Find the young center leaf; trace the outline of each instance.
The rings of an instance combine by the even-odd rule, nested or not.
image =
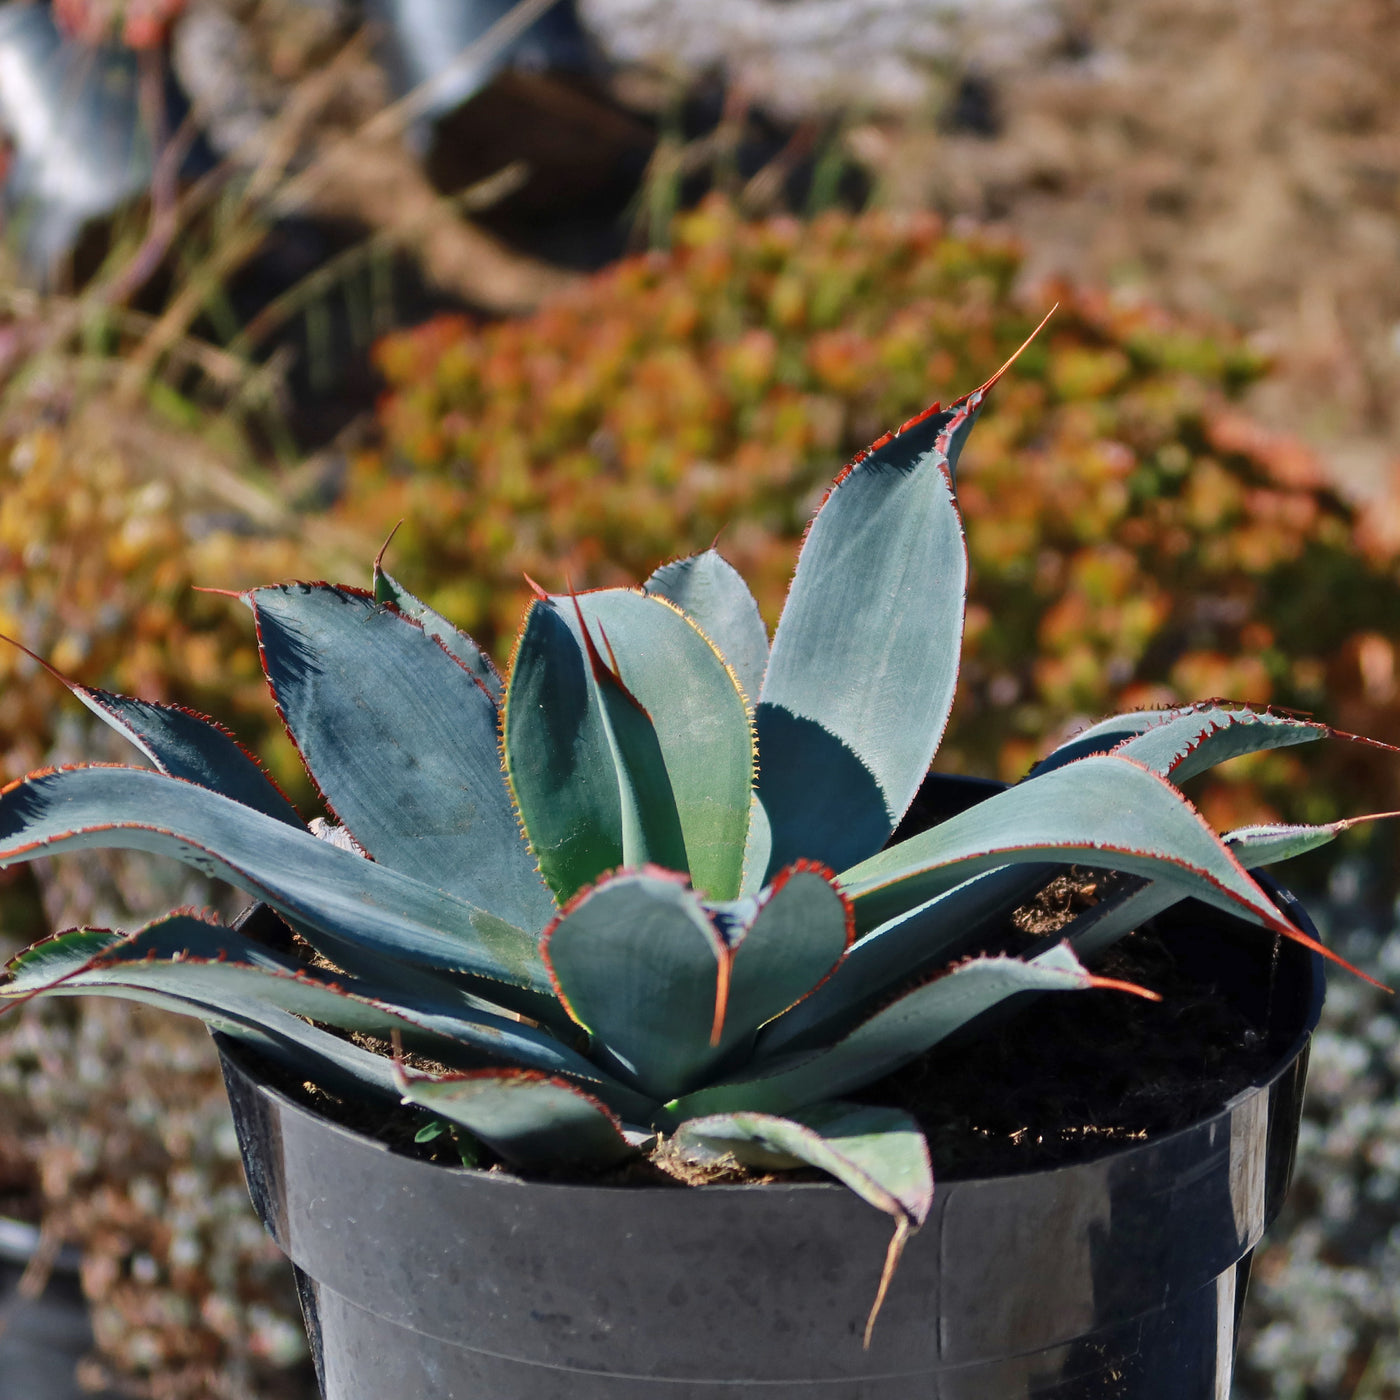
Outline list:
[[[695,891],[679,875],[656,869],[616,874],[577,896],[546,934],[541,948],[560,998],[570,1015],[593,1036],[593,1056],[611,1071],[659,1101],[700,1083],[720,1055],[715,1029],[723,1023],[721,968],[729,956],[722,935]]]
[[[751,702],[757,699],[768,664],[769,638],[756,601],[742,577],[714,548],[698,554],[677,560],[657,568],[645,584],[646,593],[670,600],[695,622],[713,642],[730,665]]]
[[[586,651],[557,601],[542,597],[531,603],[516,647],[503,709],[503,745],[506,773],[523,828],[545,879],[560,906],[623,861],[622,805],[608,734],[591,678]]]
[[[689,875],[689,863],[675,798],[655,727],[643,705],[628,689],[619,672],[606,632],[601,632],[601,641],[610,653],[605,662],[575,600],[575,612],[586,651],[599,714],[613,760],[620,805],[623,865],[633,868],[651,865]]]
[[[726,1060],[731,1047],[746,1047],[760,1028],[785,1012],[822,986],[851,944],[854,934],[854,920],[849,904],[836,887],[832,873],[814,862],[800,861],[785,870],[755,899],[741,900],[730,906],[708,909],[722,936],[720,1011],[712,1038]]]
[[[605,632],[620,673],[654,724],[676,801],[693,885],[709,899],[731,899],[739,894],[755,764],[754,738],[748,707],[735,675],[713,644],[689,618],[668,601],[633,590],[609,589],[578,595],[584,623]]]

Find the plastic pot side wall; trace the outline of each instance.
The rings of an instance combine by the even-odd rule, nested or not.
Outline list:
[[[1209,964],[1280,1050],[1272,1073],[1195,1126],[1067,1168],[987,1179],[940,1182],[930,1220],[910,1242],[866,1352],[860,1339],[889,1238],[888,1219],[837,1185],[615,1188],[523,1181],[508,1174],[450,1169],[392,1154],[385,1146],[330,1123],[267,1086],[240,1049],[221,1040],[226,1079],[255,1206],[295,1266],[326,1400],[478,1400],[800,1400],[1108,1400],[1228,1400],[1236,1332],[1252,1251],[1281,1204],[1293,1163],[1309,1037],[1322,1001],[1321,959],[1286,943],[1270,984],[1268,935],[1203,910],[1173,933],[1179,957]]]

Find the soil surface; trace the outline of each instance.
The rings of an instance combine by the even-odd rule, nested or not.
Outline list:
[[[1119,943],[1094,971],[1160,992],[1160,1004],[1111,989],[1042,997],[969,1044],[940,1046],[862,1094],[863,1099],[903,1107],[918,1119],[928,1138],[936,1175],[943,1179],[993,1176],[1070,1164],[1123,1144],[1171,1132],[1213,1112],[1267,1071],[1278,1050],[1213,988],[1200,984],[1180,968],[1168,943],[1154,931],[1139,931]]]

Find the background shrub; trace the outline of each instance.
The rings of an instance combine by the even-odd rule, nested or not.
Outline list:
[[[108,410],[98,401],[81,412],[37,415],[0,438],[0,631],[84,683],[194,707],[232,724],[298,797],[310,797],[298,760],[275,720],[259,666],[250,618],[233,600],[200,592],[198,588],[239,588],[280,578],[355,568],[373,545],[355,541],[344,556],[333,547],[333,534],[276,505],[251,479],[237,479],[196,438],[172,438],[138,416]],[[9,780],[46,761],[79,761],[103,750],[83,710],[18,649],[0,645],[0,772]],[[128,762],[131,751],[123,746],[105,756]]]
[[[776,622],[801,531],[835,470],[855,451],[938,396],[946,401],[985,379],[1028,333],[1047,299],[1061,303],[1051,325],[998,388],[965,456],[961,482],[974,575],[963,688],[940,765],[1018,777],[1054,733],[1115,708],[1217,695],[1314,711],[1347,728],[1400,738],[1394,634],[1400,615],[1396,544],[1329,490],[1306,449],[1245,416],[1233,401],[1268,365],[1236,338],[1183,327],[1154,310],[1059,286],[1029,305],[1017,292],[1018,249],[985,236],[950,235],[935,217],[828,214],[807,225],[786,218],[747,224],[714,199],[679,220],[673,250],[624,261],[528,319],[487,325],[445,315],[380,342],[382,445],[357,460],[336,517],[365,534],[403,516],[390,565],[504,660],[527,597],[525,573],[556,589],[639,581],[661,560],[714,540],[754,585],[768,622]],[[1394,801],[1397,771],[1336,747],[1319,768],[1295,751],[1239,761],[1196,795],[1221,825],[1278,815],[1321,819]]]
[[[996,393],[961,468],[974,580],[962,697],[939,764],[1015,778],[1056,732],[1115,707],[1214,693],[1310,709],[1353,730],[1400,738],[1395,650],[1400,516],[1391,506],[1360,516],[1329,491],[1306,450],[1240,412],[1237,395],[1269,367],[1240,342],[1065,286],[1022,298],[1018,249],[988,237],[950,234],[933,218],[874,214],[746,223],[714,201],[678,222],[673,250],[616,265],[530,318],[488,325],[449,315],[381,341],[377,359],[386,384],[369,448],[353,458],[329,508],[289,477],[273,510],[248,474],[231,481],[206,436],[161,431],[156,405],[118,415],[100,398],[83,409],[52,397],[0,430],[0,629],[84,681],[193,705],[226,721],[260,751],[310,815],[312,800],[264,693],[247,613],[193,585],[234,589],[297,575],[367,582],[374,549],[401,516],[389,567],[506,660],[528,594],[524,573],[553,588],[637,581],[663,559],[719,541],[776,622],[802,529],[838,466],[887,427],[981,382],[1022,340],[1052,297],[1061,309]],[[1,1097],[44,1184],[44,1206],[92,1258],[86,1282],[107,1364],[162,1397],[270,1395],[298,1377],[291,1297],[239,1196],[208,1044],[197,1026],[115,1022],[101,1017],[15,1017],[3,1028]],[[1399,766],[1333,746],[1238,763],[1198,796],[1222,826],[1274,812],[1314,818],[1395,805]],[[47,759],[120,758],[22,653],[0,647],[0,762],[8,779]],[[1337,1310],[1354,1274],[1310,1274],[1314,1256],[1286,1249],[1261,1268],[1263,1315],[1248,1354],[1253,1374],[1329,1379],[1336,1348],[1283,1294],[1301,1269]],[[44,875],[47,916],[20,930],[13,887],[0,902],[0,936],[82,921],[116,924],[167,902],[142,889],[147,870],[120,859]],[[66,1069],[75,1048],[106,1042],[135,1048],[121,1092],[134,1112],[103,1119],[99,1133],[74,1136],[94,1086]],[[167,1087],[199,1104],[190,1133],[168,1139],[152,1102]],[[1394,1321],[1370,1296],[1345,1333],[1356,1357]],[[1392,1122],[1376,1120],[1375,1153],[1392,1153]],[[53,1115],[20,1124],[19,1101]]]

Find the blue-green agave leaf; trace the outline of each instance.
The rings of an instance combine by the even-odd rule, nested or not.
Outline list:
[[[645,584],[646,593],[666,598],[687,614],[714,643],[735,673],[747,697],[756,699],[762,685],[769,654],[769,638],[756,601],[743,578],[714,548],[667,564],[657,569]]]
[[[558,604],[546,597],[531,603],[516,647],[503,712],[503,744],[506,772],[520,819],[544,877],[560,905],[623,861],[621,801],[611,747],[591,679],[585,650]]]
[[[952,411],[918,418],[865,454],[840,475],[808,531],[773,644],[756,714],[761,761],[758,790],[773,832],[768,872],[805,855],[840,869],[879,849],[897,823],[924,776],[946,726],[959,668],[967,571],[966,549],[947,452]]]
[[[435,640],[479,682],[499,706],[504,690],[500,675],[490,658],[471,637],[410,592],[376,561],[373,592],[376,602],[392,604],[404,615],[421,626],[424,632]]]
[[[974,959],[899,997],[840,1040],[815,1051],[767,1059],[762,1039],[745,1076],[694,1091],[665,1106],[669,1122],[710,1114],[745,1110],[782,1114],[853,1091],[901,1067],[1006,998],[1025,991],[1077,991],[1100,985],[1122,988],[1125,984],[1094,978],[1065,946],[1059,946],[1030,961],[1004,956]]]
[[[120,931],[84,928],[67,930],[42,939],[19,952],[5,964],[4,970],[9,976],[9,981],[0,984],[0,993],[11,997],[17,992],[27,992],[69,975],[85,966],[109,948],[120,946],[131,936]]]
[[[1357,817],[1320,825],[1290,824],[1264,824],[1235,829],[1224,836],[1224,842],[1247,868],[1263,867],[1289,859],[1328,844],[1345,831],[1361,823],[1395,815],[1390,812]]]
[[[924,1223],[932,1203],[934,1183],[926,1141],[912,1117],[899,1109],[830,1101],[784,1117],[746,1112],[713,1115],[687,1120],[675,1131],[675,1144],[682,1152],[701,1159],[729,1153],[745,1164],[768,1170],[784,1170],[808,1164],[831,1174],[877,1208],[893,1216],[906,1216],[915,1227]]]
[[[759,811],[752,817],[742,887],[746,893],[760,888],[794,860],[810,857],[838,870],[883,847],[893,827],[875,777],[851,749],[813,719],[797,716],[784,707],[760,702],[755,719],[760,758],[759,787],[754,797]]]
[[[180,1014],[198,1016],[213,1032],[229,1037],[267,1057],[301,1081],[311,1081],[327,1092],[359,1102],[366,1099],[389,1106],[402,1102],[390,1059],[269,1005],[260,1007],[256,1021],[187,1004],[172,996],[163,1002],[149,993],[148,1004]]]
[[[807,1049],[839,1039],[900,988],[925,979],[938,970],[961,958],[990,951],[983,945],[989,933],[1003,926],[1008,917],[1055,873],[1055,865],[1031,864],[1007,866],[979,875],[885,923],[854,943],[821,986],[762,1031],[762,1050],[769,1056]]]
[[[680,818],[693,886],[708,898],[725,901],[739,895],[755,765],[754,735],[747,703],[736,677],[713,643],[688,617],[667,600],[630,589],[604,589],[577,596],[584,623],[605,632],[620,674],[655,726]]]
[[[611,665],[605,662],[579,612],[578,617],[603,726],[611,750],[621,808],[623,864],[632,868],[654,865],[686,875],[690,870],[675,797],[654,725],[644,707],[624,684],[614,656]],[[601,638],[612,654],[605,631]]]
[[[833,873],[813,861],[800,861],[785,870],[755,899],[742,900],[726,906],[708,906],[709,914],[719,930],[724,946],[720,962],[721,1002],[720,1059],[728,1059],[734,1047],[750,1045],[758,1028],[802,1001],[830,975],[853,939],[854,923],[850,906],[835,886]]]
[[[676,1132],[676,1143],[684,1151],[696,1154],[731,1154],[747,1164],[771,1170],[807,1165],[829,1173],[869,1203],[893,1217],[896,1226],[865,1330],[865,1344],[868,1348],[873,1327],[908,1237],[924,1223],[932,1204],[934,1184],[927,1144],[914,1119],[898,1109],[828,1102],[787,1117],[745,1112],[713,1115],[685,1122]]]
[[[840,884],[855,904],[858,928],[872,928],[987,868],[1026,861],[1058,860],[1182,882],[1205,901],[1310,945],[1312,941],[1285,920],[1215,833],[1171,783],[1128,758],[1108,754],[1086,758],[1019,784],[841,874]]]
[[[509,1163],[525,1170],[576,1167],[602,1168],[615,1164],[636,1151],[624,1136],[619,1122],[601,1103],[567,1081],[526,1070],[491,1070],[432,1077],[401,1071],[398,1081],[403,1100],[465,1127]]]
[[[1038,776],[1090,755],[1114,752],[1130,757],[1179,784],[1221,762],[1248,753],[1314,741],[1335,734],[1329,727],[1307,719],[1220,701],[1208,701],[1180,707],[1138,712],[1108,718],[1081,732],[1061,745],[1032,769],[1031,776]]]
[[[751,897],[762,889],[768,869],[772,837],[766,811],[755,790],[751,795],[750,801],[749,824],[746,836],[740,892],[740,897]]]
[[[212,719],[184,707],[142,700],[84,686],[60,673],[43,658],[11,639],[6,639],[73,693],[89,710],[129,742],[162,772],[204,786],[297,828],[306,827],[297,812],[266,771],[229,731]]]
[[[1197,893],[1189,885],[1165,876],[1150,880],[1138,880],[1082,913],[1055,935],[1068,941],[1081,959],[1092,960],[1120,938],[1142,926],[1145,922]],[[1323,846],[1354,824],[1377,817],[1360,817],[1320,826],[1276,824],[1240,828],[1225,835],[1224,843],[1246,869],[1254,869],[1281,861]]]
[[[772,828],[768,873],[807,856],[840,871],[880,849],[910,804],[941,741],[956,690],[967,585],[967,554],[955,489],[956,462],[981,406],[1005,367],[991,380],[944,411],[937,404],[871,445],[839,475],[808,530],[773,643],[756,714],[760,757],[759,793]]]
[[[1031,768],[1028,777],[1037,777],[1086,757],[1108,753],[1126,741],[1175,718],[1192,714],[1199,707],[1186,706],[1140,711],[1111,716],[1079,731],[1059,745]]]
[[[92,766],[35,773],[0,792],[0,868],[47,855],[92,848],[126,848],[174,857],[212,878],[225,880],[273,906],[335,962],[353,974],[356,950],[424,966],[476,975],[499,986],[504,1000],[511,987],[549,995],[550,987],[535,936],[446,892],[316,838],[196,785],[144,769]]]
[[[181,707],[140,700],[74,685],[74,693],[149,758],[159,771],[203,786],[296,828],[305,829],[305,825],[293,806],[258,762],[230,733],[213,720]]]
[[[245,1014],[226,1009],[221,1013],[174,996],[147,990],[142,997],[143,1003],[178,1014],[198,1017],[213,1030],[232,1037],[282,1065],[301,1080],[310,1079],[329,1092],[348,1097],[398,1104],[400,1097],[390,1060],[262,1001]],[[35,969],[47,959],[54,968],[60,963],[68,970],[84,943],[91,954],[124,940],[124,934],[98,930],[77,930],[55,936],[30,950],[44,955],[30,966]]]
[[[1241,707],[1229,708],[1210,703],[1173,716],[1118,744],[1112,752],[1136,761],[1179,785],[1223,761],[1250,753],[1315,741],[1331,734],[1327,726],[1299,718]]]
[[[175,913],[125,937],[81,929],[46,941],[9,963],[10,980],[0,984],[0,999],[27,999],[34,996],[93,994],[147,1000],[150,994],[181,1000],[196,1010],[256,1023],[265,1007],[275,1008],[325,1025],[387,1038],[398,1032],[407,1044],[450,1065],[478,1067],[484,1059],[581,1079],[606,1096],[613,1087],[631,1110],[646,1109],[646,1101],[619,1085],[611,1085],[595,1066],[547,1034],[521,1022],[487,1012],[448,987],[438,999],[388,1003],[351,979],[332,979],[216,923],[191,914]]]
[[[668,1099],[701,1081],[721,1056],[720,1036],[725,1010],[721,970],[730,956],[722,935],[695,891],[671,872],[657,869],[616,874],[577,896],[545,934],[541,948],[560,999],[572,1017],[594,1037],[593,1057],[622,1079],[657,1099]]]
[[[325,585],[295,584],[254,589],[246,596],[255,616],[264,668],[281,713],[314,779],[337,817],[376,861],[462,898],[522,928],[541,928],[556,910],[522,837],[501,771],[497,748],[498,709],[490,692],[417,623],[361,591]]]

